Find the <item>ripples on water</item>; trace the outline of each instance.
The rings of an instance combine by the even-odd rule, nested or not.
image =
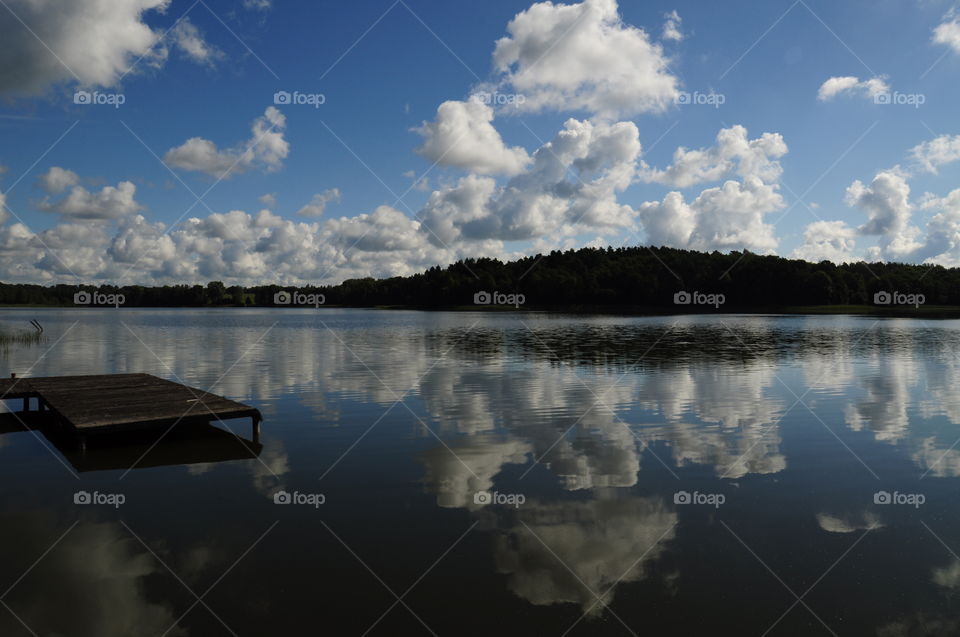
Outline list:
[[[630,318],[519,314],[386,312],[328,310],[110,310],[4,311],[0,324],[17,327],[39,313],[49,342],[4,352],[0,373],[62,374],[149,372],[256,405],[265,415],[261,450],[215,431],[173,435],[157,445],[129,442],[79,455],[64,442],[12,427],[1,437],[0,568],[7,585],[0,634],[95,636],[335,633],[410,634],[585,634],[764,634],[869,634],[892,635],[958,634],[956,607],[960,576],[959,323],[858,317],[706,316]],[[120,508],[72,503],[77,490],[126,496]],[[321,506],[274,504],[279,490],[326,496]],[[247,422],[214,423],[247,437]],[[506,501],[485,506],[483,494]]]

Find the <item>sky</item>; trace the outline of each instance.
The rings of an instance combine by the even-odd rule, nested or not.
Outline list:
[[[960,264],[960,5],[954,0],[730,0],[726,2],[585,0],[579,3],[512,1],[442,3],[431,0],[367,0],[361,3],[271,0],[0,0],[0,281],[43,283],[193,284],[217,279],[229,284],[330,284],[357,277],[406,275],[469,257],[508,258],[582,246],[652,245],[725,252],[740,250],[817,260]]]

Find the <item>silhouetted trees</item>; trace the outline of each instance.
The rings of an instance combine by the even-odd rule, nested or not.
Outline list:
[[[438,266],[408,277],[350,279],[333,286],[226,286],[218,280],[204,285],[147,286],[96,286],[0,284],[0,305],[74,305],[74,295],[82,290],[104,294],[123,294],[125,306],[274,306],[275,294],[283,290],[324,295],[326,305],[448,307],[472,305],[477,292],[523,293],[526,306],[560,309],[599,307],[673,308],[675,293],[682,291],[724,295],[726,308],[760,309],[818,305],[872,305],[877,292],[923,294],[927,305],[960,305],[960,269],[936,266],[862,262],[838,265],[827,261],[814,263],[746,252],[708,253],[668,248],[633,247],[558,251],[507,262],[485,258],[463,260],[444,268]]]

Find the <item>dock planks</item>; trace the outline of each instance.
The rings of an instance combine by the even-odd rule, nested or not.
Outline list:
[[[198,389],[147,374],[121,374],[0,379],[0,399],[23,398],[27,407],[31,398],[36,398],[41,408],[49,409],[64,424],[83,434],[96,434],[189,423],[247,417],[252,418],[256,437],[262,416],[256,408]]]

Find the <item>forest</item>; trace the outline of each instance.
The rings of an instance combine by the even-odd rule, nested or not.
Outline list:
[[[709,301],[712,310],[720,299],[725,309],[759,310],[816,306],[924,305],[960,307],[960,268],[891,263],[817,263],[747,252],[709,253],[661,247],[628,247],[620,248],[586,248],[533,256],[507,262],[486,258],[461,260],[446,267],[437,267],[406,277],[350,279],[336,285],[296,286],[266,285],[242,287],[217,281],[192,285],[153,286],[0,284],[0,305],[123,305],[129,307],[183,307],[309,305],[376,307],[450,308],[499,303],[531,309],[623,308],[674,309],[677,303]]]

